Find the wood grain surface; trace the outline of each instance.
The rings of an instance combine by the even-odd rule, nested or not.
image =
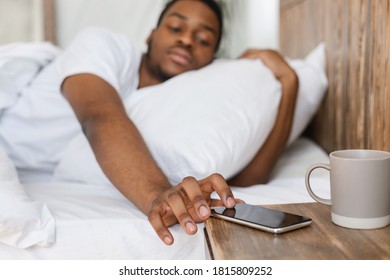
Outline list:
[[[330,207],[317,203],[306,203],[302,204],[271,205],[267,207],[292,213],[311,217],[313,221],[311,226],[290,232],[276,235],[215,218],[208,219],[205,224],[206,236],[210,257],[214,259],[264,259],[273,260],[277,259],[288,260],[334,260],[351,259],[355,260],[384,259],[390,259],[390,227],[371,230],[359,230],[343,228],[332,223],[330,216]]]
[[[328,152],[341,149],[355,148],[376,149],[390,151],[390,19],[390,0],[281,0],[280,25],[280,36],[281,50],[284,54],[293,58],[303,57],[321,41],[325,42],[327,51],[327,57],[329,85],[328,93],[318,113],[307,132]]]

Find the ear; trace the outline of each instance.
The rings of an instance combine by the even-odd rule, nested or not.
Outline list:
[[[153,29],[149,35],[146,40],[147,45],[150,46],[151,43],[153,39],[155,33],[155,29]]]

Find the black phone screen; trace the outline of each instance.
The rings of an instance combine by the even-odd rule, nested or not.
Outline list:
[[[310,218],[280,211],[252,205],[244,204],[237,204],[234,208],[230,208],[222,207],[212,208],[212,211],[217,214],[222,216],[247,222],[271,228],[283,228],[298,224],[300,224],[311,221]]]

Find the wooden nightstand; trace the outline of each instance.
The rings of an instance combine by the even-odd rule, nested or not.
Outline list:
[[[317,203],[304,203],[300,204],[268,205],[267,207],[310,217],[314,220],[311,226],[290,232],[276,235],[229,222],[212,217],[206,221],[204,230],[206,242],[206,249],[210,259],[266,259],[270,260],[281,259],[288,260],[293,259],[316,260],[325,259],[329,260],[340,259],[390,259],[390,227],[371,230],[360,230],[348,229],[332,224],[330,216],[330,207]]]

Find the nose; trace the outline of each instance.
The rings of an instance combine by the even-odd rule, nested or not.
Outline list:
[[[182,32],[179,37],[178,40],[181,44],[188,48],[192,48],[193,44],[193,37],[191,32],[187,31],[186,32]]]

